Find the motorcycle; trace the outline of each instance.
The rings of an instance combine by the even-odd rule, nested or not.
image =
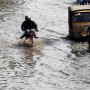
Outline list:
[[[21,39],[25,37],[26,42],[28,42],[30,46],[33,46],[33,38],[39,38],[37,37],[36,37],[35,30],[33,29],[30,30],[28,29],[24,31],[26,32],[20,37]],[[31,42],[30,43],[30,41],[31,41]]]

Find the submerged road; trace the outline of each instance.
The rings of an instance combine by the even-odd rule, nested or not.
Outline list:
[[[68,34],[68,6],[72,5],[74,4],[76,0],[6,0],[0,0],[0,90],[90,90],[90,54],[85,52],[87,48],[87,44],[86,42],[82,42],[78,43],[68,40],[64,39]],[[33,21],[34,20],[38,25],[39,30],[40,31],[35,33],[41,38],[37,39],[34,39],[34,47],[31,48],[25,45],[24,40],[20,40],[19,38],[23,33],[21,30],[21,23],[23,22],[25,15],[29,15]]]

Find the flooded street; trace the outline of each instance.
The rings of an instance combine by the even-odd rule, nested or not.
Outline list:
[[[90,90],[90,54],[86,53],[87,47],[88,47],[86,42],[76,42],[65,39],[65,38],[68,34],[68,6],[72,5],[74,4],[76,0],[0,0],[0,90]],[[31,48],[25,45],[24,41],[19,38],[23,33],[21,29],[21,24],[24,20],[25,15],[29,15],[33,21],[34,20],[37,23],[39,31],[40,32],[36,32],[37,36],[39,37],[38,39],[34,39],[34,47]]]

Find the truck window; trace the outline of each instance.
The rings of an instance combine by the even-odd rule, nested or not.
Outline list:
[[[73,21],[74,23],[78,23],[81,22],[79,23],[84,22],[90,22],[90,12],[87,13],[87,12],[82,13],[84,12],[80,13],[75,13],[73,16]]]

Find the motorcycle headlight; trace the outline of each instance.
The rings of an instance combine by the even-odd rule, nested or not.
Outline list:
[[[28,29],[25,31],[30,32],[30,30]]]
[[[35,31],[35,29],[31,29],[31,31]]]

